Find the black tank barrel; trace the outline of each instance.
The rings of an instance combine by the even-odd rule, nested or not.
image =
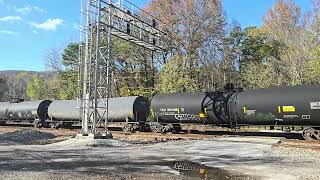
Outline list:
[[[26,101],[15,103],[4,102],[0,103],[0,118],[4,119],[13,120],[34,120],[36,119],[45,120],[47,116],[48,108],[52,101],[48,100],[39,100],[37,101]]]
[[[223,124],[227,123],[225,118],[226,114],[225,109],[226,111],[228,97],[230,93],[226,92],[209,92],[211,93],[203,92],[198,92],[192,93],[186,92],[184,93],[162,94],[158,94],[153,97],[151,103],[151,113],[155,121],[170,123],[212,123]]]
[[[231,117],[239,123],[242,124],[269,125],[320,125],[320,85],[310,85],[308,86],[299,86],[287,87],[273,88],[249,90],[236,93],[230,98],[229,105]]]
[[[273,88],[259,89],[242,91],[230,90],[222,92],[217,91],[215,92],[179,93],[167,94],[158,94],[154,96],[151,102],[151,113],[154,120],[159,122],[168,123],[210,123],[220,125],[234,125],[238,124],[249,125],[295,125],[316,126],[320,125],[320,85],[310,85],[308,86],[300,86]]]
[[[146,121],[148,115],[149,109],[148,101],[144,98],[140,96],[131,96],[127,97],[121,97],[109,98],[109,121],[121,122],[130,121],[128,122],[137,121]],[[50,118],[58,120],[80,120],[80,106],[76,100],[61,100],[59,101],[53,101],[49,108],[48,113]],[[102,103],[104,102],[100,100],[99,107],[107,107]],[[100,114],[103,114],[104,109],[99,109]],[[102,118],[106,118],[106,115]]]

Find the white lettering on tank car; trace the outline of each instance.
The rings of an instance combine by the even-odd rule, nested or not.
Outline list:
[[[160,111],[163,112],[179,112],[179,108],[160,108]]]
[[[300,116],[298,115],[285,115],[282,117],[287,118],[298,118]]]
[[[199,115],[191,114],[175,114],[175,119],[178,120],[200,120],[200,119]]]
[[[255,114],[256,110],[246,110],[246,114],[249,115]]]
[[[178,112],[179,110],[179,108],[167,108],[167,112],[168,111]]]
[[[160,108],[161,113],[162,112],[165,112],[166,110],[166,108]]]
[[[319,110],[320,108],[320,102],[310,102],[310,108],[314,110]]]

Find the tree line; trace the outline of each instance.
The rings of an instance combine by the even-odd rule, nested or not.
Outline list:
[[[264,16],[261,26],[243,27],[237,22],[227,23],[227,16],[224,12],[221,0],[151,0],[143,9],[165,23],[164,30],[167,34],[165,41],[166,52],[165,56],[159,55],[112,36],[112,96],[142,95],[148,97],[156,93],[207,91],[220,90],[226,83],[232,83],[239,87],[246,89],[313,84],[320,83],[320,0],[311,0],[312,8],[307,12],[302,13],[300,6],[291,0],[277,0]],[[79,53],[79,43],[70,43],[64,50],[52,49],[46,55],[46,66],[52,71],[52,77],[48,79],[38,76],[34,76],[27,83],[25,93],[26,99],[76,99],[78,91],[77,64]]]

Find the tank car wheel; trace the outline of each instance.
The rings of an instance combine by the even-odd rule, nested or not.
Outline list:
[[[122,126],[122,130],[125,132],[131,132],[132,129],[132,125],[127,123]]]
[[[144,132],[148,130],[148,129],[145,124],[139,124],[138,127],[139,125],[138,129],[140,132]]]
[[[135,132],[140,130],[140,128],[139,124],[133,124],[131,130],[131,132]]]
[[[33,124],[35,128],[42,128],[42,124],[40,120],[34,120]]]
[[[313,128],[307,128],[305,129],[304,129],[302,134],[304,139],[307,140],[314,140],[314,135],[315,129]]]
[[[60,123],[51,123],[51,128],[58,129],[62,126],[61,125]]]
[[[38,123],[37,128],[42,128],[43,127],[42,123]]]
[[[172,132],[173,134],[174,130],[174,126],[172,124],[168,124],[164,126],[163,127],[161,131],[161,133],[166,134],[164,133]]]
[[[72,128],[72,123],[68,122],[63,122],[60,127],[65,128]]]
[[[55,128],[56,127],[55,123],[50,123],[50,128]]]
[[[152,124],[151,127],[151,131],[155,133],[161,133],[164,127],[163,126],[163,125],[156,123],[158,124]]]

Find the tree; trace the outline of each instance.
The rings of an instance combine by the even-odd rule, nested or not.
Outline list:
[[[189,69],[184,66],[183,67],[184,60],[182,57],[176,56],[164,66],[160,73],[160,80],[158,86],[158,90],[161,92],[165,93],[182,92],[193,92],[198,90],[199,88],[196,83],[195,80],[190,77],[190,74],[188,70]],[[194,71],[193,71],[193,73],[198,73]]]
[[[294,3],[290,0],[286,1],[282,0],[277,0],[274,6],[269,10],[267,14],[264,18],[264,23],[262,27],[263,32],[266,34],[267,40],[269,42],[275,42],[280,45],[281,49],[279,51],[278,57],[273,57],[272,62],[274,65],[274,69],[278,75],[279,85],[289,85],[304,84],[306,77],[306,63],[308,60],[308,46],[306,42],[305,29],[302,19],[301,11],[299,6]]]
[[[147,97],[151,97],[155,90],[155,78],[157,71],[152,60],[152,52],[141,47],[134,45],[127,41],[125,41],[115,37],[113,37],[112,42],[112,79],[113,88],[112,89],[112,95],[114,96],[121,95],[119,96],[140,95],[144,95]]]
[[[54,73],[58,73],[58,72],[62,71],[61,53],[61,50],[58,48],[53,48],[49,50],[48,50],[45,55],[45,66],[47,69],[48,70]]]
[[[49,99],[76,99],[78,95],[79,90],[78,89],[78,69],[79,47],[79,43],[71,43],[61,52],[58,48],[54,48],[48,51],[46,56],[45,63],[46,61],[46,66],[55,76],[49,81],[45,82],[45,86],[47,86],[46,96],[45,97]],[[30,94],[32,94],[33,85],[31,86]]]
[[[246,64],[254,63],[258,63],[260,64],[267,59],[267,54],[265,50],[266,42],[265,44],[266,38],[265,36],[258,27],[248,27],[244,29],[242,36],[242,41],[240,49],[241,51],[241,58],[239,64],[240,71],[243,71],[248,65]]]
[[[222,59],[218,67],[219,67],[220,77],[222,80],[220,84],[224,85],[228,83],[237,84],[235,85],[240,84],[239,81],[239,67],[241,52],[240,46],[242,42],[242,38],[243,34],[240,25],[236,24],[232,24],[232,28],[228,35],[223,39],[222,54]]]
[[[8,91],[8,89],[5,77],[0,77],[0,101],[5,101],[6,99],[5,97]]]
[[[252,62],[248,62],[248,63],[241,73],[242,79],[242,83],[243,87],[247,89],[264,88],[279,86],[278,83],[278,79],[277,75],[274,71],[272,64],[268,63],[265,64],[261,63]]]
[[[63,51],[61,61],[63,65],[64,69],[64,71],[60,71],[57,78],[61,79],[60,83],[63,90],[59,92],[59,98],[62,99],[77,99],[78,93],[79,92],[78,85],[78,71],[79,51],[80,43],[70,43]]]
[[[44,84],[43,80],[36,75],[35,76],[34,75],[29,83],[28,83],[26,91],[27,97],[31,100],[36,100],[43,99],[46,93],[44,88]]]
[[[319,72],[320,66],[320,41],[319,43],[320,37],[320,1],[318,0],[313,0],[312,2],[313,8],[308,17],[309,20],[306,27],[308,28],[306,32],[308,41],[309,49],[309,56],[310,60],[308,61],[306,67],[307,65],[306,71],[307,69],[307,83],[316,84],[316,83],[320,83],[320,70]]]
[[[15,76],[8,76],[6,81],[8,89],[8,94],[9,98],[7,98],[11,100],[14,98],[26,98],[25,94],[26,88],[25,88],[28,82],[29,76],[27,73],[23,72],[22,72],[20,73],[19,73]]]
[[[80,43],[71,43],[63,50],[62,57],[62,64],[69,69],[71,69],[75,71],[77,70],[79,57],[79,51]]]
[[[276,75],[276,71],[274,67],[273,60],[279,56],[279,50],[280,46],[275,42],[271,42],[267,41],[267,37],[265,33],[261,29],[257,27],[246,27],[241,34],[241,42],[239,46],[240,51],[239,64],[239,68],[241,79],[241,86],[245,88],[258,88],[269,87],[279,85],[274,81],[269,81],[271,76],[276,79],[280,76]]]
[[[317,47],[313,49],[310,53],[311,59],[307,64],[307,82],[311,84],[315,84],[320,83],[320,45],[317,46]]]
[[[59,93],[59,99],[77,99],[78,93],[79,92],[78,89],[77,79],[78,79],[76,71],[69,70],[65,70],[59,74],[57,78],[61,79],[61,81],[56,81],[61,83],[60,86],[62,88]]]
[[[167,32],[166,48],[170,51],[169,57],[173,57],[166,62],[177,60],[177,59],[182,60],[180,69],[185,69],[187,73],[189,73],[188,77],[193,84],[192,86],[197,88],[193,90],[211,90],[216,82],[217,78],[213,78],[213,72],[218,72],[219,64],[221,61],[221,48],[223,41],[225,30],[225,18],[223,13],[221,0],[205,0],[201,1],[193,0],[176,1],[168,0],[152,0],[145,9],[166,24],[163,30]],[[177,62],[173,62],[170,64],[174,64]],[[198,70],[202,68],[202,72]],[[203,83],[205,79],[207,83]],[[209,83],[212,87],[208,86]]]

